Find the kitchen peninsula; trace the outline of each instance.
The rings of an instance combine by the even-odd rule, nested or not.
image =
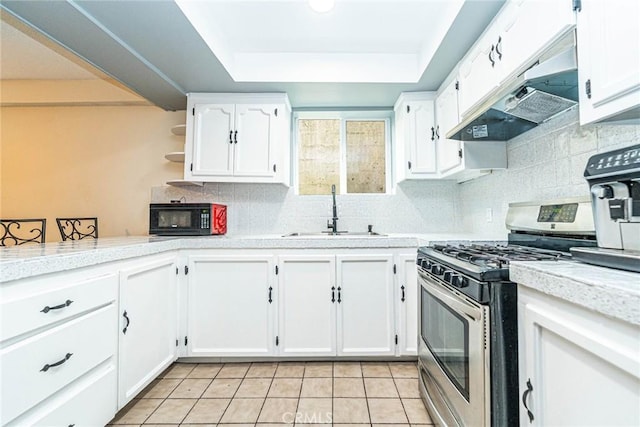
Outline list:
[[[125,237],[2,248],[0,296],[2,301],[3,390],[15,389],[17,383],[24,385],[25,400],[3,399],[3,423],[35,423],[63,419],[74,413],[90,423],[106,423],[178,357],[183,361],[284,360],[329,358],[367,360],[404,360],[416,357],[417,298],[415,262],[415,247],[437,241],[462,241],[476,238],[471,235],[435,234],[415,236],[401,235],[354,237],[337,236],[305,237],[262,236],[173,238],[163,237]],[[546,268],[539,263],[513,263],[513,279],[558,303],[578,306],[585,312],[593,312],[632,331],[640,324],[640,290],[628,285],[637,274],[564,261]],[[344,310],[356,310],[340,321],[323,319],[320,323],[343,329],[336,341],[336,330],[329,331],[328,342],[322,326],[292,318],[291,305],[304,304],[308,313],[319,313],[326,304],[314,309],[313,298],[331,305],[330,290]],[[32,387],[42,382],[46,372],[24,372],[28,364],[39,364],[54,371],[56,363],[70,365],[45,386]],[[233,342],[233,333],[217,337],[222,343],[209,339],[217,324],[229,329],[240,322],[246,342]],[[366,274],[365,288],[350,288],[346,282],[351,274]],[[234,305],[237,318],[210,317],[212,312],[222,311]],[[371,329],[374,324],[375,333],[368,333],[366,346],[349,339]],[[596,294],[584,291],[597,288],[597,295],[609,295],[602,304],[596,304]],[[352,306],[347,300],[356,294],[365,299]],[[313,349],[303,336],[314,336]],[[11,321],[18,315],[24,320],[18,323]],[[303,294],[293,291],[303,285]]]

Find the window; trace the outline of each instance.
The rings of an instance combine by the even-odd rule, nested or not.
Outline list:
[[[302,195],[330,194],[332,185],[336,184],[336,191],[341,194],[372,193],[386,194],[390,187],[390,118],[392,112],[381,111],[373,112],[298,112],[294,115],[296,124],[295,135],[296,170],[298,193]]]

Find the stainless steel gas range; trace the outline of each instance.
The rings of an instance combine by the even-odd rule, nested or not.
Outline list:
[[[569,247],[596,246],[593,218],[589,198],[537,203],[523,203],[511,204],[507,215],[507,226],[511,231],[506,243],[437,244],[419,248],[417,257],[420,300],[419,350],[420,388],[422,398],[436,425],[453,426],[513,426],[519,423],[517,320],[517,285],[509,280],[509,262],[514,261],[551,261],[571,258]]]

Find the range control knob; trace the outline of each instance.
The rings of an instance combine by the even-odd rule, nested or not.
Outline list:
[[[466,277],[458,275],[453,275],[450,282],[452,285],[459,288],[463,288],[468,286],[468,280]]]
[[[422,260],[422,262],[421,267],[427,270],[430,270],[432,265],[432,263],[426,258]]]
[[[443,278],[444,281],[448,283],[451,283],[452,279],[452,276],[455,274],[451,271],[445,271]]]
[[[614,197],[614,193],[613,188],[609,185],[604,185],[597,188],[596,195],[597,195],[599,199],[611,199]]]
[[[443,274],[444,273],[444,269],[442,266],[435,264],[431,267],[431,273],[432,273],[439,276]]]

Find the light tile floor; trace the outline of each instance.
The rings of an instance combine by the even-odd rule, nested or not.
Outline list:
[[[228,424],[234,427],[276,424],[311,427],[316,424],[346,427],[351,424],[397,426],[428,425],[432,422],[418,394],[418,372],[415,362],[281,362],[280,363],[174,364],[116,415],[110,424],[120,426],[161,425],[165,426],[214,425],[222,426]]]

